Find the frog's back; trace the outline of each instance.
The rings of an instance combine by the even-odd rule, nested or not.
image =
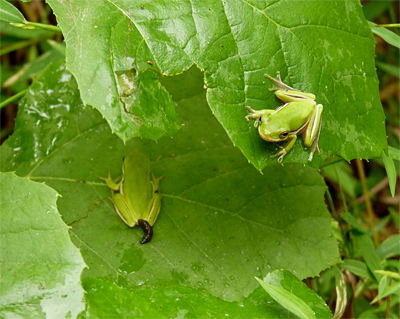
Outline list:
[[[314,107],[315,107],[315,103],[306,104],[303,102],[290,102],[281,107],[277,109],[277,111],[270,115],[270,120],[269,118],[268,124],[272,126],[282,127],[286,130],[291,131],[295,131],[307,122]]]
[[[146,211],[147,207],[152,195],[151,173],[150,162],[149,157],[138,150],[133,150],[125,160],[124,158],[124,164],[126,165],[124,175],[125,182],[125,186],[129,188],[129,194],[124,194],[127,200],[131,206],[135,208],[138,212]]]

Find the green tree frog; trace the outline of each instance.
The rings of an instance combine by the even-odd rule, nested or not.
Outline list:
[[[124,158],[122,170],[123,170],[122,180],[118,183],[121,177],[112,180],[110,171],[108,171],[108,177],[104,178],[100,177],[99,179],[104,180],[111,190],[112,196],[110,199],[114,205],[117,213],[126,224],[130,227],[134,227],[138,225],[143,229],[144,233],[141,244],[145,244],[151,240],[153,233],[152,227],[158,217],[161,206],[161,198],[159,181],[164,177],[156,178],[150,169],[150,161],[149,157],[138,150],[133,150],[129,155]]]
[[[303,139],[306,149],[311,147],[311,151],[308,161],[312,161],[315,150],[320,154],[318,143],[321,127],[321,123],[323,107],[321,104],[316,104],[314,94],[294,89],[285,84],[281,81],[280,72],[278,72],[278,80],[265,73],[265,76],[272,80],[276,86],[269,91],[276,90],[275,95],[286,104],[284,104],[275,110],[268,109],[258,110],[254,110],[249,106],[245,106],[251,113],[245,117],[248,122],[250,118],[256,119],[255,125],[258,129],[260,137],[266,141],[271,142],[277,142],[288,141],[280,150],[281,151],[271,157],[279,157],[278,161],[282,163],[284,156],[289,152],[296,142],[297,136],[303,134]]]

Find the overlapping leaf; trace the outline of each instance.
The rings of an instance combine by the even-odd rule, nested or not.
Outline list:
[[[316,318],[320,319],[325,318],[333,318],[329,308],[325,303],[323,299],[310,289],[295,276],[287,270],[279,270],[268,274],[263,280],[256,278],[260,284],[274,300],[278,301],[280,304],[300,318],[307,319]]]
[[[285,83],[295,88],[314,93],[318,102],[324,105],[323,121],[320,141],[321,157],[315,157],[311,165],[317,168],[324,158],[337,154],[347,159],[380,157],[382,150],[387,147],[383,113],[379,98],[374,59],[374,40],[359,3],[351,0],[341,1],[213,1],[191,0],[159,1],[99,0],[95,5],[90,1],[71,2],[50,0],[50,4],[55,12],[67,42],[68,67],[77,78],[84,103],[94,105],[109,122],[111,127],[124,141],[135,135],[158,139],[162,130],[172,135],[178,127],[172,113],[158,128],[157,133],[148,129],[138,110],[131,110],[140,120],[134,121],[131,114],[127,113],[121,100],[115,72],[126,71],[134,68],[139,75],[153,69],[168,75],[180,74],[195,62],[204,73],[204,80],[207,87],[207,100],[212,111],[232,141],[260,171],[271,160],[270,156],[278,151],[276,146],[261,140],[252,125],[244,120],[246,104],[255,109],[276,107],[280,104],[269,90],[271,84],[264,76],[265,72],[273,76],[280,70]],[[307,162],[308,155],[299,140],[284,160],[288,162]],[[134,101],[140,111],[151,107],[154,113],[163,103],[155,105],[149,100]],[[169,105],[168,98],[164,96],[165,105]]]

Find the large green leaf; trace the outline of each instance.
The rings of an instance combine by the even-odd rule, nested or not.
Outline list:
[[[144,137],[156,140],[165,135],[173,135],[180,127],[171,97],[163,87],[159,84],[157,75],[147,68],[158,69],[150,64],[154,59],[142,37],[134,25],[130,24],[117,8],[109,2],[101,0],[95,3],[88,1],[66,3],[56,1],[51,3],[60,22],[70,18],[74,19],[72,30],[63,29],[67,45],[67,60],[79,84],[83,103],[95,106],[109,122],[112,130],[125,140],[138,136]],[[79,21],[96,22],[88,28],[83,25],[78,27]],[[79,51],[89,49],[93,54],[86,55],[86,58]],[[85,35],[85,41],[79,40],[80,35]],[[91,19],[84,17],[90,12]],[[85,6],[90,6],[89,12],[85,10]]]
[[[182,285],[171,285],[159,287],[146,287],[132,291],[125,286],[121,286],[115,283],[97,278],[85,278],[83,282],[86,293],[87,305],[87,315],[91,318],[192,318],[221,318],[225,317],[236,318],[288,318],[287,312],[270,297],[263,292],[261,288],[257,288],[249,297],[240,302],[228,302],[216,297],[205,291],[193,289]]]
[[[17,177],[14,173],[0,173],[0,223],[1,227],[0,240],[0,273],[1,277],[0,292],[0,318],[76,318],[79,313],[84,310],[83,297],[83,291],[80,285],[80,274],[85,265],[79,252],[73,245],[68,234],[68,228],[62,221],[57,209],[56,201],[59,195],[52,189],[41,183],[33,182],[26,178]]]
[[[358,1],[349,0],[339,1],[242,1],[238,0],[220,1],[185,0],[163,1],[98,0],[94,6],[92,1],[67,2],[58,0],[49,0],[65,36],[67,44],[68,69],[76,76],[84,103],[95,106],[108,121],[113,131],[125,141],[136,135],[156,139],[167,126],[159,126],[156,134],[147,130],[145,121],[134,122],[123,109],[115,73],[135,68],[140,78],[152,69],[167,75],[180,74],[194,63],[203,71],[209,106],[231,140],[259,170],[273,160],[269,157],[279,150],[275,144],[262,141],[253,125],[245,121],[245,104],[257,109],[277,107],[280,103],[269,90],[273,84],[264,77],[265,72],[275,77],[277,71],[281,71],[284,82],[293,87],[313,93],[317,96],[316,101],[324,105],[322,129],[320,141],[321,157],[315,156],[311,165],[317,168],[324,158],[337,154],[347,159],[380,157],[382,150],[387,148],[383,110],[380,102],[374,58],[374,39]],[[285,157],[285,161],[307,163],[308,153],[304,151],[302,142],[298,141],[292,151]],[[158,109],[150,100],[138,99],[132,112],[137,115],[146,108]],[[178,126],[173,127],[165,134],[172,134]],[[144,123],[140,130],[137,123]]]
[[[173,138],[163,137],[158,143],[136,138],[124,146],[121,140],[110,132],[108,125],[97,111],[83,106],[73,77],[59,63],[50,67],[34,82],[29,93],[21,102],[14,135],[2,146],[2,171],[15,170],[18,175],[49,184],[63,196],[58,202],[63,219],[71,227],[71,238],[80,249],[89,268],[82,273],[85,280],[96,278],[116,283],[121,289],[113,288],[114,293],[142,293],[143,289],[168,293],[183,285],[196,296],[196,307],[203,309],[211,297],[216,306],[222,301],[238,302],[224,305],[219,316],[231,306],[233,314],[243,304],[253,311],[260,301],[255,301],[250,297],[257,285],[254,276],[263,277],[272,270],[283,268],[292,270],[300,279],[317,275],[324,269],[340,261],[337,244],[331,233],[331,219],[324,202],[325,185],[320,175],[313,169],[296,164],[292,166],[270,165],[260,174],[229,141],[225,134],[206,106],[205,93],[201,85],[196,87],[190,84],[201,82],[201,74],[194,68],[180,77],[171,78],[165,85],[173,92],[180,90],[185,92],[176,104],[183,127]],[[114,177],[121,175],[122,157],[136,147],[150,156],[155,176],[165,176],[161,182],[162,208],[154,229],[153,241],[145,245],[138,244],[143,234],[140,228],[129,228],[121,221],[108,198],[111,193],[98,176],[106,176],[108,168]],[[108,285],[99,285],[89,294],[107,295]],[[161,299],[150,307],[167,307],[168,300]],[[192,309],[190,304],[183,303],[182,309]],[[265,317],[278,317],[266,310]],[[135,303],[131,307],[142,307]]]

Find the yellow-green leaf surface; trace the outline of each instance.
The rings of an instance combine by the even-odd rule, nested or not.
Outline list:
[[[309,288],[294,275],[290,271],[284,270],[278,270],[267,275],[263,280],[256,278],[259,283],[268,294],[285,308],[300,318],[305,319],[309,319],[316,318],[320,319],[325,318],[333,318],[329,308],[321,297]]]
[[[387,156],[383,151],[382,154],[382,160],[383,162],[388,176],[390,189],[392,197],[396,196],[395,195],[396,187],[397,176],[396,169],[392,156]]]
[[[84,103],[92,105],[100,111],[109,123],[112,130],[124,140],[139,136],[155,139],[174,133],[179,127],[170,107],[171,103],[167,96],[160,94],[147,98],[141,94],[157,84],[141,80],[151,70],[167,75],[180,74],[195,63],[203,72],[209,107],[232,141],[259,171],[272,160],[271,155],[278,152],[278,146],[261,140],[253,124],[245,121],[246,104],[255,109],[276,108],[281,104],[270,90],[272,82],[264,77],[265,72],[273,76],[280,70],[284,82],[292,87],[316,94],[316,102],[324,105],[320,142],[321,156],[315,156],[311,165],[317,168],[325,158],[338,154],[347,159],[381,157],[382,150],[387,148],[383,110],[380,102],[374,56],[375,41],[358,1],[349,0],[337,1],[249,1],[233,0],[225,1],[209,0],[141,1],[119,0],[73,1],[49,0],[67,42],[67,66],[77,79]],[[136,72],[136,81],[142,85],[131,91],[128,101],[121,101],[121,90],[116,75],[132,70]],[[306,163],[309,155],[300,139],[284,161]],[[154,124],[142,113],[146,110],[153,112]],[[129,113],[125,111],[126,106],[132,106]]]
[[[32,181],[26,178],[18,177],[13,173],[0,173],[0,224],[1,228],[0,239],[0,275],[0,318],[76,318],[78,314],[84,310],[83,295],[83,290],[80,284],[80,278],[81,272],[85,265],[78,250],[71,242],[68,232],[68,228],[61,219],[57,209],[57,201],[59,197],[56,191],[46,185]]]
[[[400,39],[399,35],[383,27],[374,27],[376,24],[372,22],[368,21],[369,25],[371,26],[372,32],[378,36],[379,36],[388,43],[400,49]]]
[[[180,97],[175,103],[183,127],[173,138],[165,137],[156,142],[135,138],[125,145],[118,137],[112,134],[107,123],[97,110],[82,105],[75,80],[62,63],[53,64],[37,78],[25,98],[21,101],[14,134],[2,146],[1,166],[3,171],[15,171],[18,175],[47,183],[63,196],[57,203],[64,221],[71,227],[70,234],[73,241],[80,249],[89,268],[82,273],[89,312],[103,318],[109,316],[109,311],[122,311],[128,307],[130,316],[177,317],[184,313],[200,316],[224,317],[226,313],[234,317],[278,318],[286,311],[262,292],[253,276],[263,277],[272,270],[284,268],[292,270],[300,279],[317,275],[323,270],[340,261],[337,244],[331,230],[331,218],[324,202],[325,183],[316,170],[296,164],[292,166],[270,165],[260,174],[229,141],[226,135],[206,105],[206,93],[201,83],[202,75],[195,67],[179,77],[164,79],[163,83],[173,94]],[[109,169],[114,178],[122,174],[122,158],[133,149],[139,149],[150,157],[155,176],[164,176],[160,184],[163,197],[160,214],[154,226],[154,236],[150,243],[139,245],[143,232],[140,227],[129,228],[116,213],[110,199],[111,192],[98,177],[107,175]],[[117,307],[118,301],[127,299],[125,303]]]
[[[0,20],[6,21],[10,23],[24,23],[25,19],[21,12],[13,5],[5,0],[0,0]]]

